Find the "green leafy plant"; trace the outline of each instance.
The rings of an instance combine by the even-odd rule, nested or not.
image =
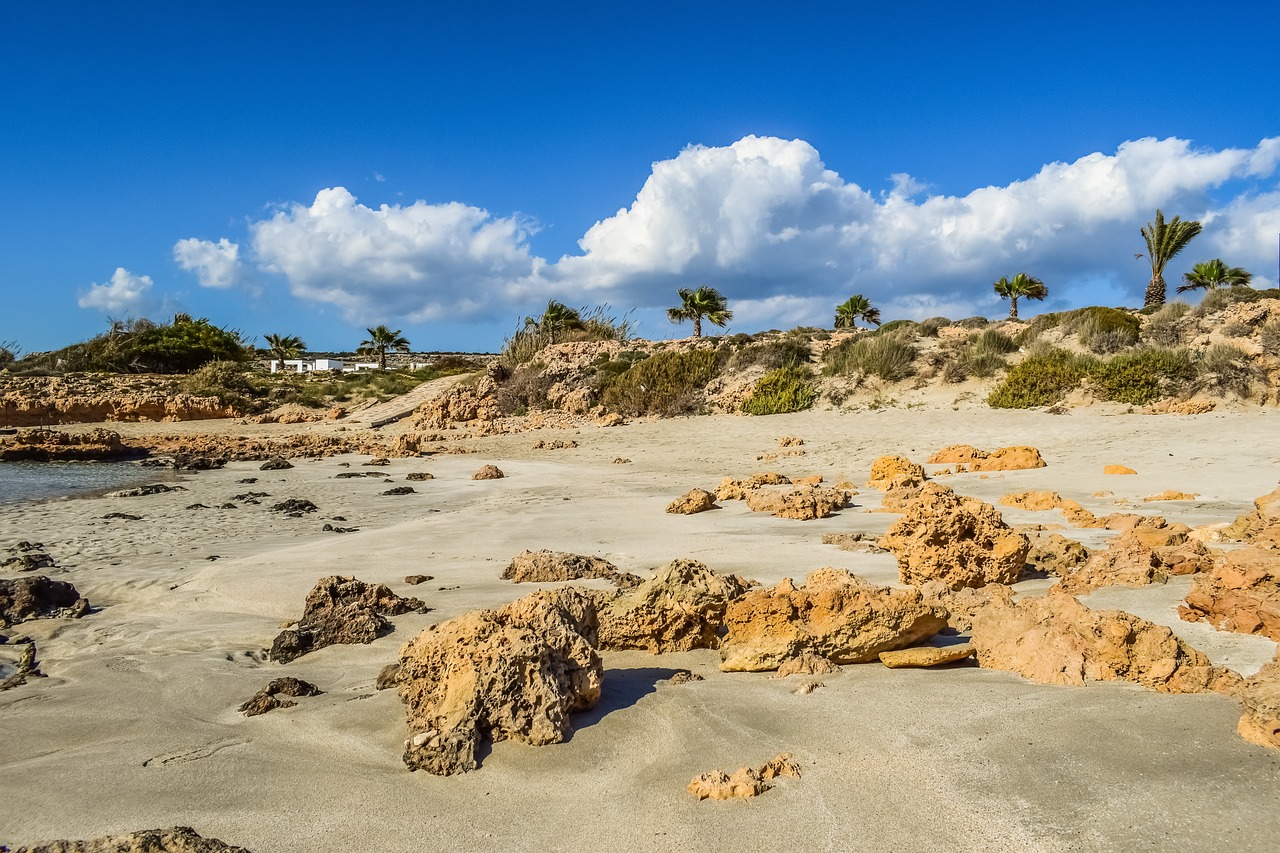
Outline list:
[[[703,319],[717,326],[724,327],[732,320],[733,312],[728,309],[726,298],[716,289],[704,286],[694,289],[679,288],[678,293],[682,301],[681,305],[667,310],[668,319],[674,323],[693,321],[693,337],[701,337]]]
[[[1100,397],[1107,400],[1135,405],[1147,405],[1164,396],[1176,393],[1184,388],[1197,375],[1197,368],[1189,352],[1185,349],[1149,348],[1122,354],[1095,364],[1089,372],[1090,379],[1094,382]]]
[[[880,311],[875,308],[867,297],[861,294],[854,294],[844,302],[835,307],[834,329],[857,329],[857,320],[880,326]]]
[[[1012,367],[1005,378],[989,395],[988,404],[994,408],[1027,408],[1051,405],[1061,401],[1067,393],[1079,386],[1096,362],[1092,357],[1079,355],[1063,349],[1047,348],[1031,354],[1020,363]]]
[[[773,370],[766,374],[756,383],[751,394],[742,404],[742,411],[754,415],[769,415],[802,411],[811,407],[815,398],[815,392],[809,368],[800,366],[788,366]]]
[[[735,350],[728,363],[728,370],[735,371],[758,365],[770,370],[786,367],[809,364],[811,353],[809,345],[799,338],[789,335],[781,339],[757,343],[750,343]]]
[[[824,361],[824,373],[831,375],[859,374],[877,377],[885,381],[898,381],[914,375],[916,371],[915,362],[918,351],[914,345],[901,334],[888,334],[863,337],[845,342],[827,352]]]
[[[1202,231],[1202,224],[1196,221],[1183,221],[1177,216],[1166,222],[1162,210],[1158,209],[1154,221],[1140,229],[1147,249],[1146,254],[1138,253],[1136,257],[1147,257],[1151,267],[1151,277],[1144,299],[1144,306],[1161,305],[1166,301],[1166,287],[1163,272],[1169,261],[1184,249],[1189,242]]]
[[[696,411],[700,402],[700,392],[718,374],[721,364],[719,352],[710,348],[686,351],[662,351],[636,363],[602,386],[601,402],[609,410],[630,416],[649,415],[669,416]]]

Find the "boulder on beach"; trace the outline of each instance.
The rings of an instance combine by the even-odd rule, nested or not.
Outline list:
[[[535,746],[563,742],[573,730],[570,713],[593,707],[600,699],[604,669],[596,648],[597,634],[596,599],[573,588],[538,592],[498,609],[471,612],[426,629],[401,649],[395,683],[406,708],[410,734],[405,744],[404,763],[412,770],[422,769],[437,776],[475,770],[480,743],[486,736],[495,742],[511,739]]]
[[[470,479],[477,481],[486,480],[493,480],[505,478],[505,473],[496,466],[491,464],[483,465]]]
[[[167,829],[154,829],[111,835],[89,840],[72,841],[60,840],[13,848],[12,853],[251,853],[246,848],[230,845],[214,838],[205,838],[190,827],[177,826]]]
[[[514,557],[500,578],[517,583],[543,583],[587,579],[606,579],[624,587],[632,587],[642,582],[638,576],[620,572],[616,566],[604,558],[543,549],[536,551],[524,550]]]
[[[718,647],[726,609],[730,602],[742,595],[751,585],[738,576],[717,574],[698,561],[686,559],[676,559],[655,571],[653,577],[602,604],[599,614],[599,647],[608,650],[643,649],[655,654]]]
[[[89,613],[89,603],[71,583],[51,579],[46,576],[0,579],[0,627],[6,627],[36,618],[66,616],[77,618]]]
[[[665,512],[672,514],[694,514],[717,508],[714,495],[710,492],[700,488],[693,488],[667,505]]]
[[[920,646],[883,652],[878,656],[881,663],[890,668],[928,668],[962,660],[973,656],[975,652],[972,643],[961,643],[956,645],[938,647],[932,646]]]
[[[1062,577],[1078,569],[1090,559],[1091,551],[1081,543],[1056,533],[1034,536],[1029,539],[1030,545],[1026,559],[1026,565],[1030,570],[1053,576]]]
[[[1280,552],[1254,547],[1226,553],[1221,561],[1210,570],[1197,576],[1178,611],[1184,620],[1209,622],[1215,629],[1247,634],[1258,634],[1280,642]]]
[[[97,428],[78,433],[71,433],[45,428],[20,429],[16,434],[6,439],[0,437],[0,461],[102,461],[133,458],[146,455],[144,450],[124,444],[119,434],[113,431]]]
[[[1213,666],[1207,657],[1175,636],[1168,628],[1122,611],[1093,611],[1056,586],[1041,598],[994,600],[973,617],[972,640],[981,667],[1011,671],[1039,684],[1082,686],[1091,681],[1130,681],[1164,693],[1229,692],[1239,684],[1239,677],[1225,668]]]
[[[711,771],[694,778],[686,789],[700,801],[705,799],[722,800],[754,797],[772,788],[770,781],[784,775],[797,779],[801,777],[799,766],[793,761],[791,753],[783,753],[758,768],[742,767],[730,775],[720,771]]]
[[[868,487],[885,490],[893,483],[903,478],[914,482],[923,483],[926,478],[923,467],[912,462],[906,457],[898,455],[888,455],[879,457],[873,461],[868,482]]]
[[[264,471],[283,470],[290,469],[294,467],[288,460],[280,457],[276,457],[263,462],[258,469]]]
[[[752,590],[730,602],[724,617],[726,633],[720,643],[722,671],[767,671],[779,668],[783,663],[808,652],[838,664],[874,661],[880,652],[909,646],[946,628],[945,612],[925,602],[919,590],[878,587],[842,569],[824,568],[812,572],[798,588],[789,578],[772,588]]]
[[[955,464],[957,473],[967,471],[971,473],[1021,470],[1041,468],[1047,465],[1037,448],[1029,446],[1017,446],[1003,447],[989,452],[967,445],[952,445],[936,452],[927,459],[927,464]]]
[[[323,694],[322,690],[312,683],[291,677],[283,677],[275,679],[239,707],[240,712],[249,717],[260,715],[279,708],[295,707],[298,703],[279,698],[280,694],[293,697],[309,697]]]
[[[792,481],[785,476],[774,472],[760,472],[741,479],[737,479],[730,477],[725,477],[715,491],[715,497],[719,500],[745,500],[751,491],[762,486],[771,485],[789,485]]]
[[[1243,707],[1243,712],[1236,729],[1241,737],[1251,743],[1280,751],[1280,658],[1268,664],[1252,677],[1246,680],[1236,694]]]
[[[775,517],[803,521],[827,517],[835,511],[849,505],[849,494],[843,490],[831,488],[823,488],[817,485],[803,485],[788,489],[755,488],[746,494],[746,504],[752,512],[767,512]]]
[[[1127,466],[1118,464],[1111,464],[1104,466],[1103,475],[1136,475],[1138,471]]]
[[[303,614],[296,625],[281,632],[275,639],[269,653],[271,659],[285,664],[307,653],[333,644],[368,644],[389,631],[392,625],[386,617],[414,611],[427,612],[426,606],[419,599],[399,597],[383,584],[369,584],[352,577],[328,576],[318,581],[306,598]]]
[[[1029,546],[1026,536],[1008,527],[996,508],[976,498],[960,496],[946,486],[930,482],[924,486],[918,499],[908,507],[904,516],[891,526],[879,543],[897,557],[901,583],[917,585],[932,580],[941,580],[952,588],[978,587],[988,583],[1016,583],[1024,567]]]

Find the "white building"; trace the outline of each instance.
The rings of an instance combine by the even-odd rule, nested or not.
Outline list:
[[[270,360],[270,373],[295,372],[301,374],[317,371],[348,371],[359,369],[377,368],[377,364],[369,365],[356,365],[350,368],[346,367],[343,360],[337,359],[319,358],[321,359],[300,359]]]

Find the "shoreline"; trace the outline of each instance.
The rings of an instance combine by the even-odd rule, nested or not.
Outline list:
[[[35,638],[48,679],[0,694],[0,769],[12,783],[0,843],[15,844],[179,824],[258,852],[336,848],[417,851],[423,834],[448,836],[465,849],[569,849],[610,838],[627,848],[664,850],[757,845],[786,825],[788,842],[817,849],[917,849],[948,836],[954,849],[1107,850],[1139,845],[1211,850],[1229,825],[1238,851],[1266,850],[1280,833],[1280,819],[1270,807],[1280,787],[1275,755],[1236,736],[1237,706],[1225,696],[1165,696],[1122,683],[1069,688],[1037,686],[1009,673],[957,664],[940,670],[889,670],[878,664],[848,665],[808,697],[790,693],[799,679],[718,671],[718,653],[605,652],[605,695],[599,708],[575,716],[574,737],[555,747],[497,743],[474,772],[444,779],[406,771],[400,759],[405,713],[394,691],[374,691],[376,673],[423,627],[478,608],[499,606],[550,584],[514,584],[498,579],[508,560],[527,547],[599,555],[641,576],[679,556],[770,584],[826,566],[847,568],[875,583],[899,585],[892,555],[850,553],[820,543],[823,532],[882,532],[897,515],[875,512],[881,494],[864,486],[872,458],[900,452],[918,462],[947,444],[1037,445],[1049,463],[1044,469],[938,477],[938,482],[993,503],[1010,491],[1050,488],[1100,514],[1170,487],[1200,494],[1195,501],[1140,505],[1136,511],[1195,526],[1233,519],[1280,479],[1280,414],[1266,411],[1154,417],[1084,409],[1068,415],[950,408],[848,413],[821,411],[755,418],[716,415],[467,439],[478,453],[389,460],[387,467],[363,467],[367,455],[294,461],[294,469],[267,472],[246,461],[187,477],[185,492],[1,507],[0,549],[19,539],[42,541],[62,567],[47,574],[74,582],[96,609],[85,619],[25,621],[18,630]],[[395,632],[367,646],[331,646],[281,666],[258,657],[318,578],[348,574],[424,600],[433,611],[394,618]],[[805,523],[752,513],[737,501],[695,516],[668,516],[664,504],[691,488],[766,470],[856,484],[855,507]],[[1090,607],[1120,607],[1166,625],[1210,657],[1247,673],[1275,655],[1276,643],[1181,621],[1173,610],[1187,583],[1179,577],[1159,587],[1107,588],[1082,599]],[[793,751],[805,774],[748,803],[696,803],[683,787],[697,773],[761,761]],[[274,677],[304,677],[326,693],[248,720],[234,708]],[[319,512],[296,519],[269,512],[269,502],[297,497],[315,501]],[[1010,524],[1062,523],[1060,513],[999,508]],[[805,455],[764,460],[784,434],[803,437]],[[244,491],[267,491],[272,497],[222,511],[217,504]],[[279,429],[210,423],[205,431],[262,435]],[[1062,534],[1096,546],[1111,532],[1064,528]],[[498,464],[506,479],[476,482],[469,476],[484,464]],[[344,535],[319,532],[336,515],[362,530]],[[534,450],[538,439],[577,440],[577,449]],[[665,679],[688,668],[706,680],[676,687]],[[103,522],[99,516],[115,510],[143,515],[142,522]],[[1023,581],[1018,593],[1039,596],[1050,582]],[[1137,476],[1102,475],[1112,463],[1131,465]],[[173,432],[174,424],[146,424],[120,430]],[[415,495],[383,496],[391,486],[412,485]],[[408,587],[403,577],[432,574],[430,583]],[[411,471],[429,471],[435,479],[405,483]],[[336,479],[354,471],[384,476]]]

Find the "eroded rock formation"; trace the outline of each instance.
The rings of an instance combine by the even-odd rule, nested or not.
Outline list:
[[[784,775],[797,779],[801,776],[799,766],[793,761],[791,753],[783,753],[758,768],[744,767],[729,775],[721,771],[711,771],[694,778],[686,789],[700,801],[706,799],[725,800],[737,798],[750,798],[771,789],[770,781]]]
[[[43,428],[21,429],[14,435],[0,439],[0,461],[101,461],[133,458],[145,455],[145,451],[138,447],[124,444],[119,434],[109,430],[99,428],[80,433],[72,433]]]
[[[1248,742],[1273,749],[1280,749],[1280,659],[1267,665],[1246,681],[1236,694],[1243,707],[1243,712],[1236,731]]]
[[[5,627],[36,618],[64,616],[79,618],[89,612],[89,603],[72,584],[42,576],[0,579],[0,627]]]
[[[633,588],[641,583],[641,579],[635,575],[620,572],[614,564],[603,558],[542,549],[537,551],[524,550],[514,558],[502,574],[502,579],[518,583],[533,582],[542,583],[575,580],[590,578],[610,580],[620,587]]]
[[[1171,527],[1155,528],[1139,526],[1112,539],[1105,550],[1095,550],[1083,564],[1060,575],[1062,590],[1078,595],[1110,585],[1139,586],[1166,582],[1169,576],[1189,574],[1212,569],[1214,559],[1203,544],[1186,536],[1191,531],[1184,524]]]
[[[1037,448],[1029,446],[1013,446],[1000,448],[989,452],[967,445],[952,445],[938,451],[928,458],[927,464],[955,464],[957,474],[966,471],[974,473],[979,472],[1022,470],[1046,467],[1046,464]]]
[[[369,584],[352,577],[330,576],[321,579],[309,593],[305,601],[303,614],[295,626],[284,630],[275,638],[269,654],[272,660],[286,663],[312,651],[334,644],[368,644],[389,631],[392,625],[386,617],[414,611],[427,612],[424,603],[416,598],[400,598],[383,584]]]
[[[923,467],[912,462],[907,457],[896,455],[881,456],[873,461],[870,472],[868,487],[880,489],[887,489],[891,484],[904,478],[909,481],[923,483],[926,478]]]
[[[291,677],[283,677],[272,680],[269,684],[240,706],[238,710],[248,717],[260,715],[276,709],[297,706],[296,702],[279,698],[279,694],[294,697],[309,697],[323,694],[322,690],[312,683]]]
[[[1280,642],[1280,551],[1251,547],[1227,553],[1213,569],[1196,577],[1183,605],[1178,608],[1179,614],[1187,621],[1206,621],[1217,629],[1247,634],[1259,634]]]
[[[718,649],[727,606],[748,589],[749,583],[734,575],[719,575],[696,560],[677,559],[657,570],[652,578],[608,601],[599,611],[599,647],[607,650],[644,649],[654,654],[703,648]]]
[[[699,488],[693,488],[667,505],[665,512],[672,514],[694,514],[717,508],[714,495],[709,491]]]

